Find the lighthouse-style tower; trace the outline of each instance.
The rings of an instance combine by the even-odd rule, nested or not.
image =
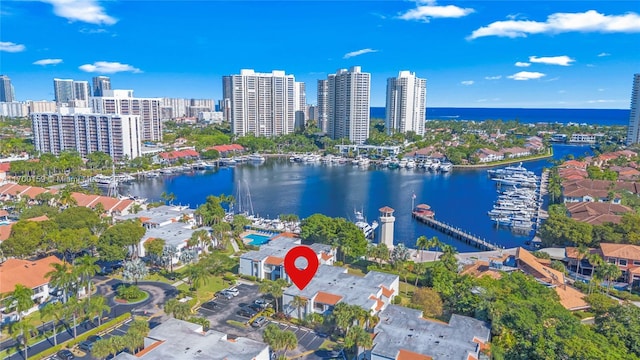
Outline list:
[[[393,242],[394,238],[394,226],[395,218],[393,215],[394,211],[395,210],[387,206],[379,209],[380,215],[379,219],[381,224],[380,229],[380,235],[379,242],[385,244],[390,250],[394,248]]]

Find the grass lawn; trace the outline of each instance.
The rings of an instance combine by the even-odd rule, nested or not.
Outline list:
[[[216,276],[210,276],[206,284],[201,285],[196,291],[196,296],[198,303],[202,303],[208,301],[213,297],[216,292],[220,291],[229,287],[229,284],[220,277]],[[188,292],[191,285],[185,283],[178,286],[178,290]]]

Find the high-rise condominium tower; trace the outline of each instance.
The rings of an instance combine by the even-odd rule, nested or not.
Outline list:
[[[90,96],[90,90],[88,81],[73,81],[73,96],[74,100],[77,100],[88,101]]]
[[[634,77],[632,92],[631,97],[630,112],[630,116],[628,130],[627,141],[627,145],[635,144],[640,143],[640,73],[636,73]]]
[[[328,80],[318,80],[317,87],[317,109],[318,117],[317,115],[318,126],[323,132],[327,133],[328,121],[328,88],[329,84]]]
[[[414,73],[407,71],[400,71],[398,77],[388,78],[387,83],[386,108],[386,129],[389,134],[398,132],[403,133],[412,131],[421,136],[424,135],[425,116],[426,106],[426,79],[417,78]]]
[[[288,134],[294,131],[296,103],[295,92],[295,79],[293,75],[286,75],[284,71],[273,71],[269,73],[258,73],[250,69],[242,69],[239,75],[232,75],[223,77],[223,100],[228,106],[229,116],[232,132],[237,135],[243,136],[249,134],[257,136],[274,136]]]
[[[90,98],[90,105],[95,113],[103,114],[126,115],[139,115],[141,123],[141,133],[140,138],[144,141],[162,141],[162,129],[161,116],[162,98],[138,98],[133,96],[133,90],[103,90],[103,97],[94,97]]]
[[[111,87],[110,78],[105,76],[96,76],[98,77],[93,77],[92,82],[93,88],[93,96],[103,96],[104,89],[105,90],[111,90]]]
[[[71,79],[62,79],[54,78],[54,91],[55,101],[58,103],[69,103],[74,100],[74,81]]]
[[[0,102],[14,102],[15,100],[14,88],[9,77],[5,75],[0,75]]]
[[[303,129],[305,125],[307,117],[306,116],[306,90],[304,82],[295,82],[294,87],[294,97],[295,101],[294,105],[295,117],[295,129]]]
[[[354,66],[348,70],[344,69],[339,70],[336,74],[332,74],[328,76],[328,120],[327,133],[333,139],[347,138],[352,142],[358,144],[363,144],[369,136],[370,108],[370,74],[361,72],[361,66]]]

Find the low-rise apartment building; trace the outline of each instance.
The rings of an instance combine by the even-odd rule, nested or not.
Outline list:
[[[600,246],[600,250],[605,261],[609,263],[616,264],[622,272],[622,276],[618,279],[634,286],[640,286],[640,246],[627,244],[601,243]]]
[[[288,251],[294,247],[300,245],[301,241],[296,235],[284,233],[273,237],[268,243],[261,245],[259,250],[248,252],[240,256],[239,274],[249,276],[253,276],[259,279],[275,280],[280,278],[289,279],[284,269],[284,259]],[[322,244],[312,244],[308,246],[312,248],[317,255],[320,264],[333,265],[335,258],[335,251],[331,246]]]
[[[376,360],[437,360],[441,359],[474,360],[481,359],[483,354],[486,359],[490,358],[482,351],[489,348],[490,332],[490,325],[485,322],[468,317],[454,314],[448,323],[422,318],[422,311],[402,307],[394,305],[390,305],[379,314],[380,320],[374,331],[373,348],[368,352],[367,359]]]
[[[286,289],[283,296],[284,312],[293,317],[298,317],[298,308],[290,304],[297,295],[307,300],[306,306],[300,310],[300,314],[303,318],[312,313],[327,315],[331,313],[336,305],[342,302],[352,305],[357,305],[375,315],[386,308],[399,292],[399,277],[396,275],[371,271],[363,277],[349,274],[346,268],[326,265],[320,265],[315,275],[309,284],[302,291],[294,285]]]

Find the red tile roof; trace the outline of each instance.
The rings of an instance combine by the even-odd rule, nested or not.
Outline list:
[[[241,145],[237,144],[231,144],[227,145],[223,145],[213,146],[206,149],[207,150],[216,150],[221,153],[233,151],[243,151],[245,150]]]
[[[265,264],[272,265],[282,265],[284,261],[284,259],[279,257],[272,256],[268,256],[265,260]]]
[[[625,244],[601,243],[600,245],[602,253],[606,257],[612,257],[626,259],[636,260],[640,261],[640,246]]]
[[[325,292],[319,291],[316,295],[314,302],[316,303],[320,303],[330,305],[336,305],[342,298],[342,296],[329,293]]]
[[[388,298],[389,298],[393,295],[394,291],[394,289],[389,289],[384,286],[385,285],[381,285],[382,293],[382,295]]]
[[[9,214],[6,210],[0,209],[0,217],[8,216]]]
[[[192,149],[188,149],[184,150],[179,150],[168,152],[163,152],[158,155],[164,159],[169,160],[182,158],[189,157],[199,157],[199,153],[196,151]]]
[[[408,350],[402,349],[400,349],[396,357],[396,360],[432,360],[434,359],[430,356],[425,355],[413,352]]]
[[[20,284],[32,289],[50,282],[45,278],[45,274],[53,270],[50,264],[57,263],[62,263],[56,256],[50,256],[42,259],[33,261],[29,260],[13,259],[9,259],[0,265],[0,294],[5,294],[13,291],[16,284]]]
[[[26,220],[28,221],[39,222],[51,220],[45,215],[42,215],[40,216],[28,219]]]
[[[5,172],[9,172],[10,170],[10,162],[5,162],[7,163],[0,163],[0,171]]]
[[[13,223],[6,225],[0,225],[0,242],[1,242],[8,239],[11,233],[11,228],[12,230]]]

